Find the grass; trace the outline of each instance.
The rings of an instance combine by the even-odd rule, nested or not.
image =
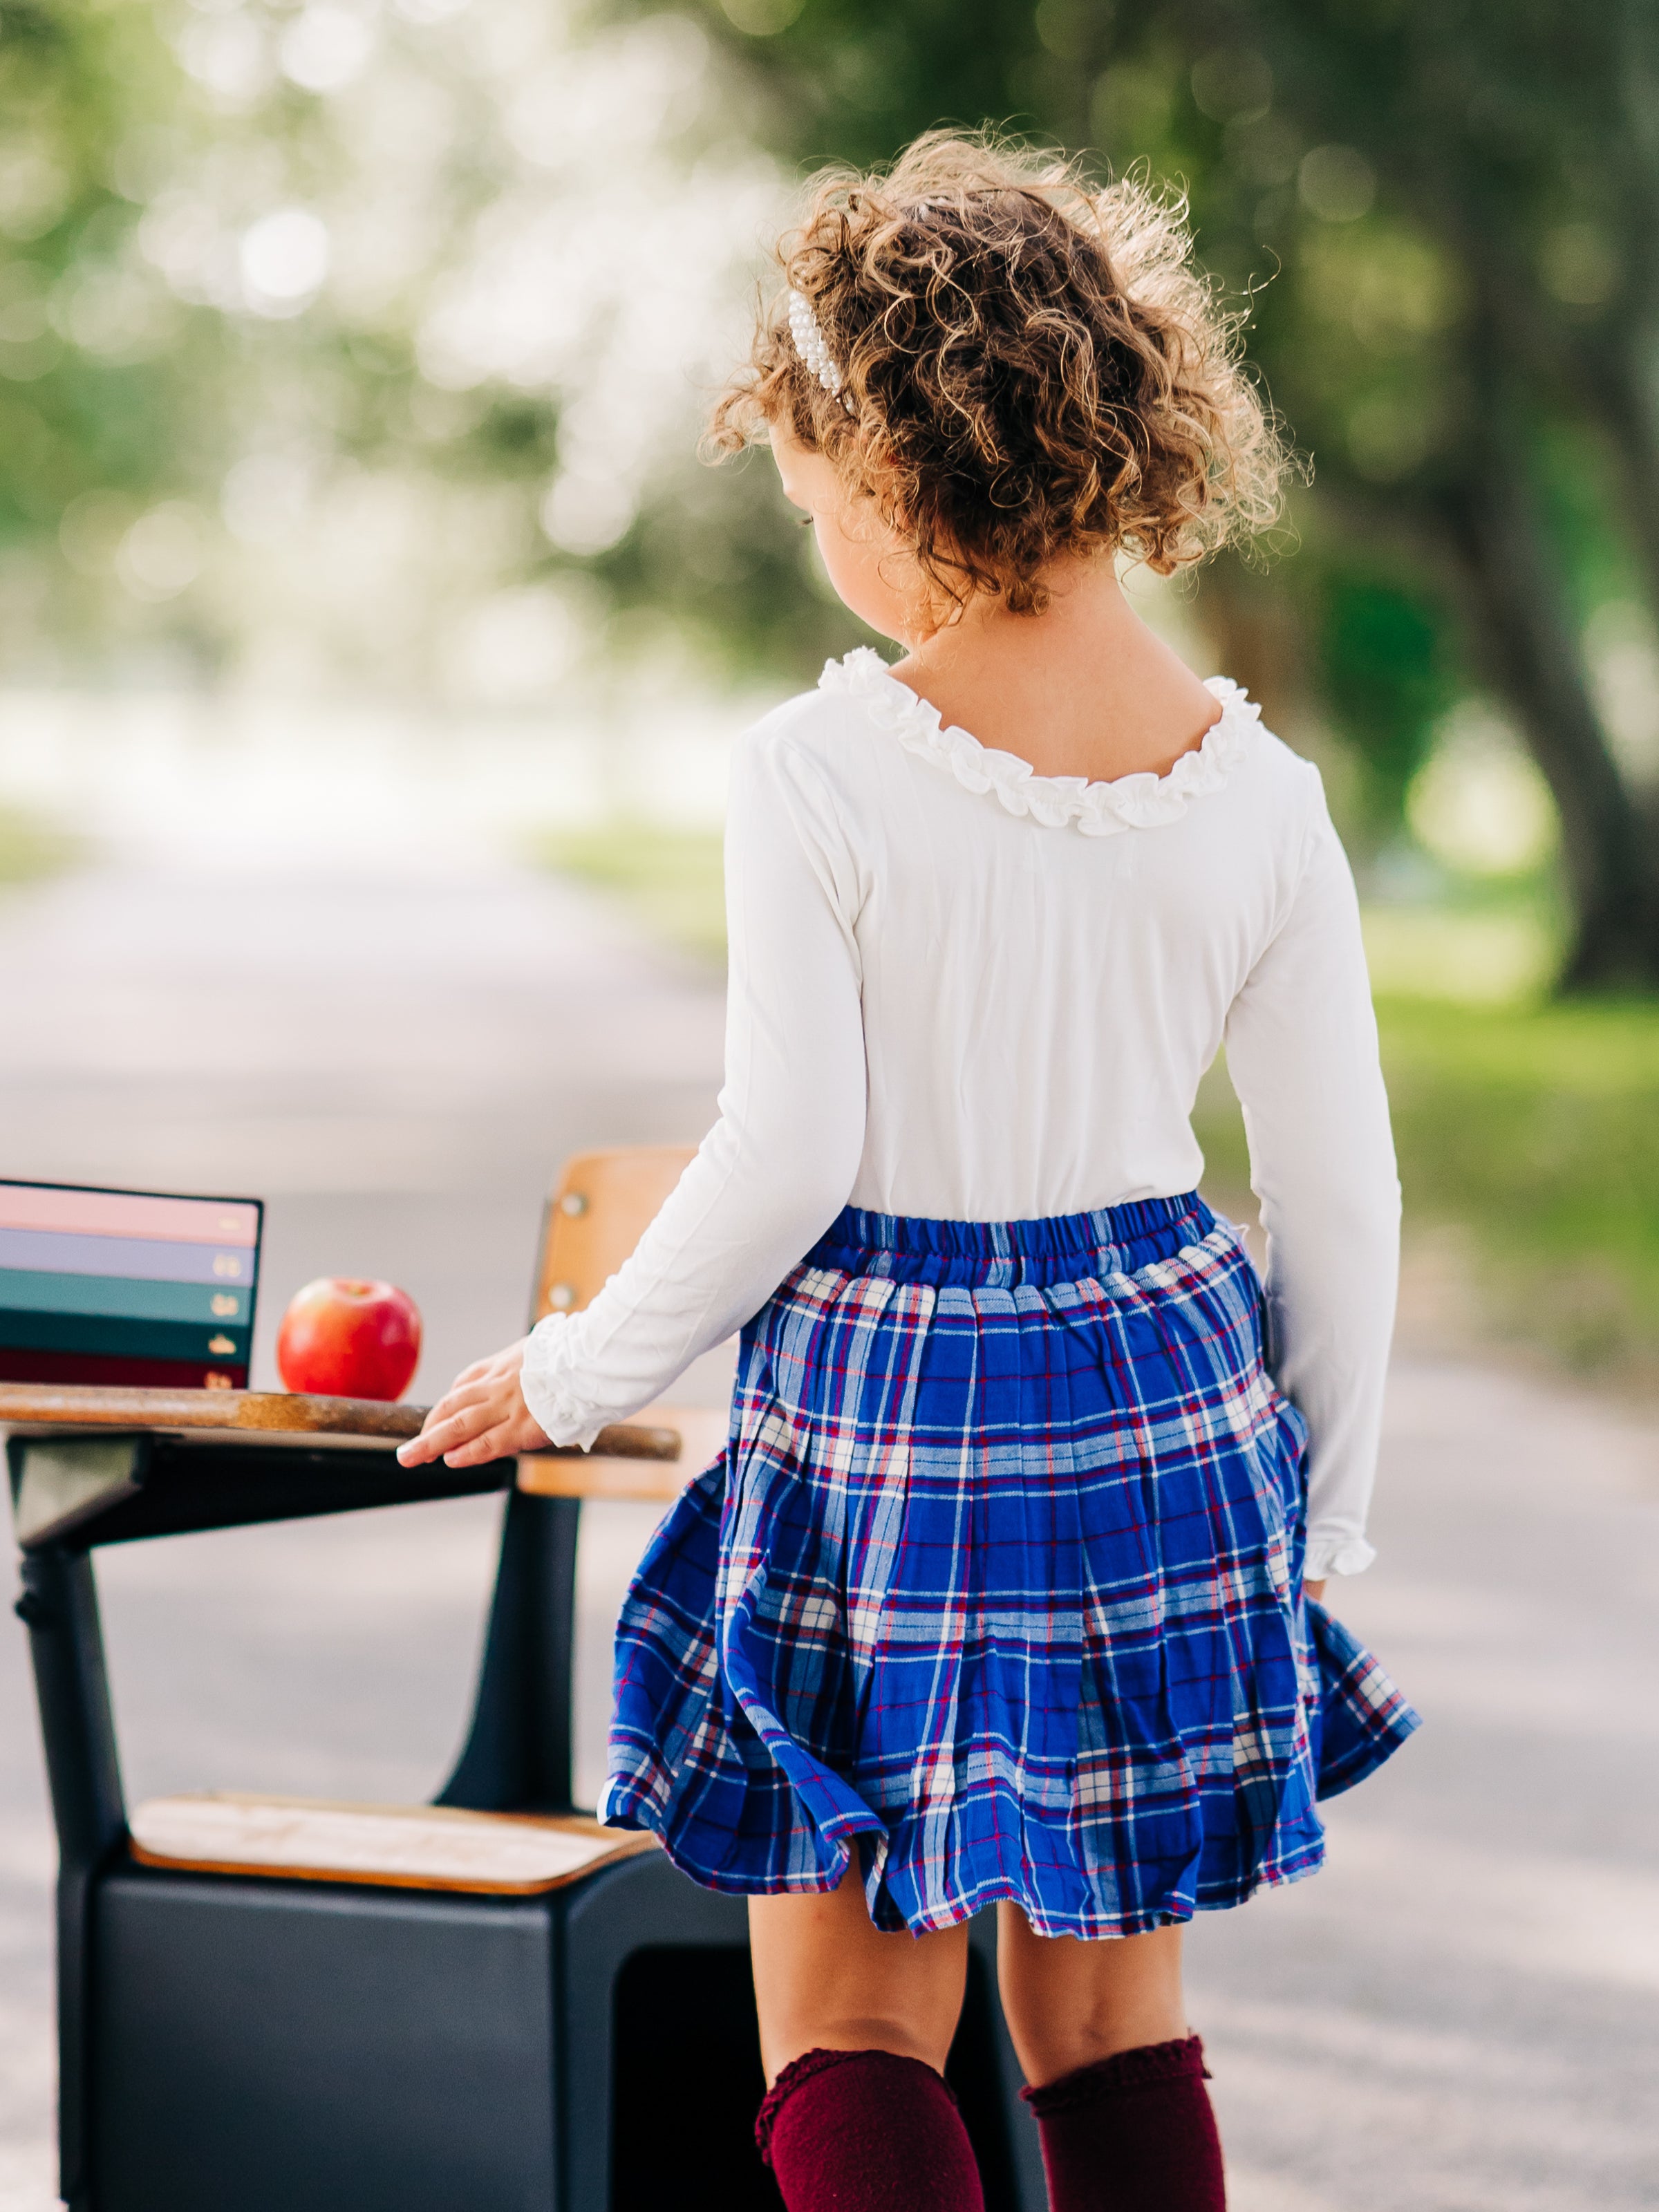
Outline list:
[[[1425,997],[1379,997],[1379,1026],[1406,1200],[1407,1243],[1435,1230],[1461,1232],[1487,1331],[1540,1347],[1571,1369],[1659,1382],[1659,1001],[1545,1001],[1486,1005]],[[1242,1127],[1224,1078],[1211,1077],[1200,1098],[1197,1129],[1218,1182],[1243,1183],[1246,1171]]]
[[[724,963],[726,946],[720,833],[717,830],[682,830],[623,819],[590,830],[552,834],[539,842],[538,856],[545,865],[612,896],[659,939],[696,956]]]
[[[1454,908],[1373,908],[1366,932],[1407,1206],[1407,1246],[1450,1231],[1468,1259],[1468,1294],[1479,1302],[1478,1329],[1539,1347],[1571,1369],[1659,1385],[1659,1000],[1551,1000],[1544,993],[1557,942],[1555,918],[1535,899]],[[550,842],[543,855],[552,865],[622,898],[650,928],[683,948],[717,959],[724,950],[719,835],[620,823]],[[1194,1118],[1218,1190],[1241,1193],[1249,1181],[1242,1123],[1223,1069],[1206,1079]]]
[[[1453,1000],[1473,1005],[1515,1005],[1539,1000],[1546,995],[1560,957],[1561,919],[1536,900],[1506,907],[1373,906],[1364,915],[1365,944],[1373,989],[1379,998]]]
[[[66,833],[56,830],[24,811],[0,805],[0,886],[36,881],[59,872],[74,860],[78,849],[75,840]]]

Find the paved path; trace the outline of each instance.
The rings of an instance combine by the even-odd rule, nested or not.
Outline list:
[[[1382,1564],[1340,1600],[1430,1715],[1431,1726],[1383,1777],[1331,1809],[1332,1865],[1318,1880],[1201,1926],[1191,1943],[1194,2018],[1209,2039],[1240,2212],[1617,2212],[1659,2200],[1659,1431],[1604,1407],[1466,1367],[1404,1364],[1395,1376],[1377,1527]],[[272,1202],[258,1364],[288,1292],[317,1272],[386,1273],[416,1293],[429,1322],[422,1389],[519,1327],[546,1178],[562,1154],[582,1142],[695,1136],[707,1122],[719,1074],[720,994],[556,884],[482,869],[298,878],[134,866],[106,869],[0,904],[0,1158],[5,1173],[264,1193]],[[130,1796],[201,1784],[392,1798],[430,1792],[455,1749],[470,1686],[498,1507],[469,1501],[344,1521],[200,1537],[108,1554],[100,1565]],[[0,2208],[44,2212],[52,2195],[48,1888],[52,1856],[20,1628],[0,1622]],[[605,1612],[646,1530],[636,1509],[596,1520],[586,1558],[580,1764],[590,1777],[603,1723]]]

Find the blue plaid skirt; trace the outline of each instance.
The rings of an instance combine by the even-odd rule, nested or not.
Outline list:
[[[645,1555],[620,1617],[606,1821],[656,1831],[676,1865],[711,1889],[760,1893],[835,1888],[856,1849],[872,1917],[880,1928],[940,1929],[1011,1899],[1040,1933],[1107,1937],[1178,1922],[1316,1869],[1324,1846],[1316,1802],[1371,1772],[1419,1723],[1375,1660],[1302,1591],[1305,1425],[1263,1368],[1261,1285],[1238,1236],[1194,1194],[1012,1224],[917,1220],[848,1209],[744,1332],[727,1449],[672,1510]]]

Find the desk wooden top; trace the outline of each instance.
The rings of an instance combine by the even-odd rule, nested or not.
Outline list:
[[[70,1432],[78,1430],[209,1431],[248,1438],[336,1438],[398,1443],[418,1434],[428,1409],[422,1407],[338,1397],[220,1389],[176,1389],[0,1382],[0,1427]],[[682,1439],[677,1428],[651,1423],[618,1424],[602,1431],[593,1451],[608,1458],[676,1462],[681,1456]]]

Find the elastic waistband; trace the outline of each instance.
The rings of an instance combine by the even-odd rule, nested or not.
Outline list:
[[[848,1206],[805,1257],[805,1265],[900,1280],[1003,1287],[1025,1283],[1041,1285],[1089,1276],[1133,1273],[1202,1239],[1214,1225],[1214,1217],[1197,1193],[1135,1201],[1076,1214],[1007,1222],[963,1221],[889,1215]]]

